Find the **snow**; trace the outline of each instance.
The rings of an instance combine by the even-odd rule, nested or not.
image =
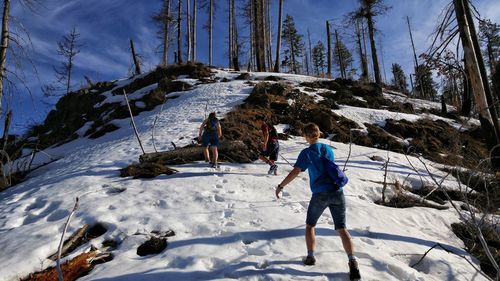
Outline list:
[[[146,180],[119,177],[119,169],[137,161],[141,152],[128,120],[114,120],[120,129],[94,140],[81,138],[38,154],[33,164],[47,163],[47,155],[55,155],[61,159],[33,171],[25,182],[0,193],[0,280],[14,280],[54,264],[46,258],[56,251],[65,220],[73,206],[75,197],[80,197],[80,205],[67,231],[71,234],[85,223],[101,222],[109,231],[90,242],[98,247],[105,239],[113,239],[121,242],[110,262],[98,265],[89,274],[79,280],[299,280],[347,280],[347,259],[329,213],[322,214],[317,226],[317,266],[307,268],[300,263],[306,252],[304,239],[305,217],[310,196],[307,172],[285,187],[282,199],[276,200],[273,190],[291,168],[286,161],[293,163],[306,142],[300,136],[281,143],[281,156],[278,161],[280,176],[267,176],[268,166],[258,161],[248,164],[223,163],[220,170],[209,169],[204,162],[175,166],[179,173]],[[345,188],[348,227],[352,236],[363,280],[485,280],[463,259],[439,249],[432,250],[416,269],[409,267],[437,242],[470,260],[478,266],[478,262],[464,251],[462,242],[452,233],[449,225],[460,220],[452,209],[442,211],[426,208],[395,209],[374,204],[381,196],[383,176],[382,163],[367,158],[374,155],[390,160],[389,181],[409,182],[416,186],[422,185],[419,175],[412,169],[404,155],[372,148],[353,145],[346,172],[350,180]],[[244,100],[253,89],[242,80],[225,83],[201,84],[165,104],[155,128],[155,142],[158,150],[170,149],[172,141],[178,146],[189,144],[197,135],[199,126],[209,111],[217,111],[220,117]],[[176,235],[168,239],[168,248],[159,254],[143,257],[136,255],[137,248],[152,230],[174,230]],[[394,112],[342,107],[336,112],[361,124],[365,122],[381,124],[385,118],[398,118]],[[152,126],[160,106],[153,111],[140,113],[135,119],[143,144],[148,152],[152,152]],[[343,166],[349,154],[349,144],[332,143],[338,165]],[[315,80],[310,77],[274,73],[294,83]],[[429,185],[431,181],[422,162],[409,158]],[[433,175],[440,181],[445,175],[435,168],[437,164],[424,160]],[[234,78],[239,74],[217,70],[216,77]],[[443,184],[451,188],[458,188],[457,182],[449,176]],[[420,117],[399,113],[399,117],[414,120]],[[271,73],[251,73],[256,78],[268,76]],[[87,251],[91,246],[87,244],[75,251]],[[280,124],[280,131],[286,128],[287,124]]]
[[[332,110],[337,114],[345,117],[354,121],[364,130],[366,130],[364,123],[367,123],[377,125],[381,127],[385,126],[387,119],[402,120],[406,120],[411,122],[415,122],[421,119],[441,120],[444,121],[458,130],[464,130],[470,128],[471,125],[477,125],[474,119],[464,123],[459,123],[454,120],[427,113],[423,113],[418,115],[391,111],[380,109],[375,109],[356,107],[344,105],[339,105],[339,109]]]

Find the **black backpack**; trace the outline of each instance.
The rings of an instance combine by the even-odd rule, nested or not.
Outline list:
[[[219,121],[217,118],[209,118],[206,123],[204,129],[207,132],[211,133],[215,133],[217,130],[217,125]]]
[[[269,139],[278,139],[278,134],[276,128],[272,125],[267,124],[269,133]]]

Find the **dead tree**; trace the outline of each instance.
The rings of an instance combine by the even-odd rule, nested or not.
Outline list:
[[[187,61],[190,61],[191,59],[191,46],[192,48],[191,41],[191,28],[190,9],[190,0],[187,0],[186,3],[186,19],[187,37],[186,35],[187,41]]]
[[[182,0],[178,0],[178,4],[177,23],[177,62],[178,64],[182,64],[183,63],[182,54],[182,47],[181,28],[181,16],[182,10],[181,12],[182,4]]]
[[[332,77],[332,69],[331,46],[331,40],[330,25],[328,19],[326,22],[327,41],[327,77],[330,78]]]
[[[498,132],[498,121],[494,105],[489,103],[487,96],[487,91],[489,91],[489,86],[485,87],[487,85],[487,81],[483,81],[483,77],[481,74],[481,65],[478,59],[478,51],[480,56],[480,50],[477,49],[478,43],[474,44],[474,40],[472,32],[474,25],[466,15],[468,8],[468,2],[461,0],[454,0],[454,7],[460,35],[465,58],[465,66],[470,78],[476,105],[478,107],[479,115],[479,119],[481,123],[482,130],[487,140],[488,146],[491,149],[495,148],[499,143]],[[482,65],[484,68],[484,61]]]
[[[192,45],[191,49],[192,53],[191,61],[194,62],[196,61],[196,26],[197,4],[196,6],[197,2],[196,0],[193,0],[193,7],[192,26],[192,39],[191,41]]]
[[[132,39],[130,39],[130,48],[133,61],[135,69],[135,75],[139,75],[141,74],[141,70],[140,61],[137,54],[136,55],[134,44]]]
[[[1,109],[3,97],[3,81],[6,76],[6,66],[7,50],[9,46],[9,27],[10,5],[10,0],[4,0],[3,10],[2,27],[2,32],[0,42],[1,40],[0,51],[0,113]]]
[[[72,30],[68,35],[62,37],[61,41],[57,42],[58,47],[57,51],[59,55],[63,57],[65,60],[59,68],[55,68],[56,76],[58,82],[65,84],[65,94],[69,93],[71,90],[71,82],[75,56],[80,52],[80,48],[84,45],[78,42],[80,35],[77,31],[75,26]]]
[[[280,71],[280,51],[281,47],[282,27],[282,20],[283,4],[283,0],[280,0],[279,5],[279,10],[278,29],[277,41],[276,50],[276,58],[274,68],[274,72],[279,73]]]
[[[3,139],[2,150],[5,151],[6,151],[7,145],[8,144],[9,130],[12,118],[12,110],[9,110],[6,116],[4,126]]]
[[[380,85],[382,84],[382,80],[381,75],[380,68],[377,55],[377,51],[375,38],[375,34],[374,17],[384,13],[390,8],[384,5],[384,0],[360,0],[363,13],[363,15],[366,19],[367,23],[371,49],[373,68],[375,76],[375,82]]]
[[[210,0],[209,7],[209,65],[212,65],[212,61],[213,43],[213,33],[212,35],[213,29],[213,0]]]
[[[265,25],[264,27],[265,7],[264,0],[253,0],[253,5],[254,27],[254,38],[256,63],[257,71],[264,72],[266,71],[265,46]]]
[[[368,65],[367,63],[366,54],[363,53],[363,49],[361,41],[361,32],[359,24],[359,20],[356,20],[356,33],[357,39],[358,51],[360,56],[361,68],[362,72],[361,73],[361,79],[368,82],[369,78]]]
[[[165,165],[170,164],[187,163],[193,161],[204,160],[203,152],[202,154],[203,148],[200,146],[192,146],[186,147],[178,148],[174,150],[152,153],[145,153],[139,157],[141,163],[151,162],[164,164]],[[219,155],[230,154],[231,152],[248,150],[248,147],[241,141],[223,141],[218,145]]]
[[[410,23],[408,15],[407,18],[406,16],[409,33],[409,37],[410,36],[413,53],[414,57],[414,61],[415,73],[417,73],[417,70],[419,67],[418,61],[415,49],[414,41],[413,38]],[[424,97],[425,95],[425,94],[423,86],[420,80],[416,82],[420,85],[420,92]],[[417,80],[419,77],[421,76],[417,76]]]
[[[162,56],[161,65],[166,66],[168,63],[168,55],[170,44],[170,33],[172,20],[170,12],[171,6],[171,0],[164,0],[161,9],[159,13],[153,15],[153,20],[157,25],[159,29],[157,32],[157,37],[161,40],[161,44]]]
[[[311,36],[310,31],[311,30],[307,29],[308,39],[308,43],[309,57],[309,61],[312,65],[313,63],[313,56],[312,51]],[[312,66],[311,69],[312,71]]]
[[[236,21],[235,4],[235,0],[229,0],[229,57],[229,66],[239,72],[239,48],[238,31]]]

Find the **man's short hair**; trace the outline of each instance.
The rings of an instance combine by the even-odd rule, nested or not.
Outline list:
[[[316,124],[312,123],[309,123],[305,125],[302,131],[304,136],[306,136],[312,139],[317,139],[320,137],[321,133],[319,128]]]

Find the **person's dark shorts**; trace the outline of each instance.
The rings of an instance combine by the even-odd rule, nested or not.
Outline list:
[[[273,141],[268,142],[266,151],[264,151],[260,154],[263,155],[261,156],[268,157],[270,160],[275,161],[278,159],[279,148],[279,144],[277,140],[275,140]]]
[[[336,230],[341,229],[346,227],[345,218],[345,211],[346,211],[344,194],[342,189],[338,190],[318,193],[313,194],[311,199],[309,205],[307,213],[306,224],[311,226],[315,226],[319,218],[327,207],[329,208],[333,219]]]
[[[218,146],[219,142],[219,138],[218,138],[217,134],[203,134],[202,137],[202,145],[203,147],[214,146]]]

